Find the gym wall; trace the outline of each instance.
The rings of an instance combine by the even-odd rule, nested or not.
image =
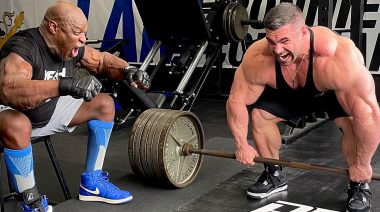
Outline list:
[[[89,26],[88,39],[100,42],[91,45],[97,48],[106,49],[114,45],[118,39],[128,38],[128,42],[123,47],[123,57],[129,61],[139,63],[143,61],[153,43],[144,31],[144,28],[134,1],[130,0],[71,0],[82,9],[88,18],[89,22]],[[3,17],[0,21],[0,48],[8,38],[14,34],[17,30],[38,26],[42,20],[44,12],[53,1],[49,0],[0,0],[0,13]],[[364,55],[367,68],[375,75],[380,74],[380,16],[379,10],[380,0],[366,0],[364,8],[363,35],[363,47],[361,50]],[[229,78],[231,77],[235,67],[239,65],[242,57],[242,52],[240,44],[224,45],[221,57],[223,71],[219,72],[217,77],[221,78],[225,77]],[[350,28],[351,21],[350,4],[351,0],[337,0],[335,6],[332,22],[333,29],[345,29]],[[250,15],[250,19],[257,19],[262,20],[266,11],[274,5],[279,3],[279,0],[249,0],[247,10]],[[318,21],[318,5],[317,1],[309,0],[298,1],[297,4],[302,5],[305,17],[308,25],[317,25]],[[246,40],[253,41],[264,36],[263,30],[255,30],[251,28]],[[218,87],[229,87],[229,80],[226,81]],[[349,37],[351,33],[347,32],[341,35]],[[217,91],[220,93],[226,93],[225,89]],[[204,0],[204,2],[213,2],[213,0]],[[158,61],[157,57],[154,61]]]

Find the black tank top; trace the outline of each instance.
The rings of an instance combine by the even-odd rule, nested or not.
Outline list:
[[[309,30],[310,34],[310,39],[309,62],[306,80],[305,86],[303,88],[294,90],[293,88],[288,85],[283,76],[281,71],[281,67],[278,61],[275,61],[276,79],[276,84],[277,90],[281,90],[284,94],[288,96],[307,97],[313,97],[321,95],[324,92],[320,92],[315,86],[313,79],[313,66],[314,44],[314,37],[313,32],[310,28]]]

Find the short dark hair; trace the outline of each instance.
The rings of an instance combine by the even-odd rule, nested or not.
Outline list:
[[[292,3],[286,2],[282,2],[269,10],[269,12],[265,15],[263,23],[265,28],[272,30],[276,30],[281,27],[285,25],[293,22],[302,18],[303,22],[304,22],[303,16],[302,12],[298,6]]]

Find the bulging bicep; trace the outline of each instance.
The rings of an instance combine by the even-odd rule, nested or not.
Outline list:
[[[13,77],[17,78],[15,80],[19,79],[20,80],[27,79],[31,79],[32,77],[32,68],[31,64],[24,60],[22,57],[15,53],[11,53],[1,61],[0,72],[0,77],[1,81],[4,81],[5,79],[9,79],[9,77]]]
[[[233,82],[231,88],[229,99],[231,101],[247,105],[250,105],[256,102],[259,96],[260,96],[264,89],[264,85],[255,84],[254,81],[249,79],[250,78],[250,74],[246,73],[241,66],[236,71],[235,73]]]

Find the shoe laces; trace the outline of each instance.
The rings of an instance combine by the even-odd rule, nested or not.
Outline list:
[[[359,183],[359,184],[352,186],[350,185],[348,189],[348,192],[351,193],[352,197],[350,198],[350,202],[357,200],[358,200],[364,203],[369,199],[372,197],[372,193],[370,191],[367,187],[365,183]]]
[[[258,179],[257,182],[261,182],[261,183],[265,182],[268,178],[268,174],[270,174],[265,170],[264,170]]]
[[[264,170],[261,175],[257,181],[258,182],[263,183],[261,184],[265,184],[265,182],[268,183],[275,184],[275,182],[274,178],[278,177],[280,176],[275,176],[275,175],[270,173],[266,170]]]
[[[114,189],[120,189],[117,187],[109,181],[109,176],[107,172],[102,172],[98,179],[100,182],[108,187],[110,187]]]

